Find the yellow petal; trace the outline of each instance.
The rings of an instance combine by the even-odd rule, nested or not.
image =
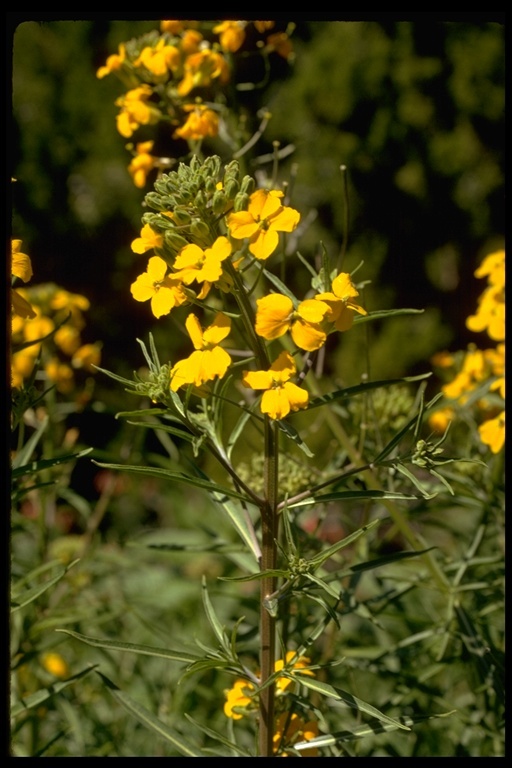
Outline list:
[[[307,406],[309,399],[309,395],[308,391],[301,388],[295,384],[288,381],[282,386],[290,405],[291,410],[296,411]]]
[[[165,286],[161,286],[155,293],[151,299],[151,309],[155,317],[158,318],[169,313],[176,304],[176,296],[174,290]]]
[[[211,249],[207,249],[206,254],[210,252],[215,255],[215,258],[221,261],[227,258],[231,254],[232,250],[231,244],[227,238],[223,236],[219,236],[216,240]]]
[[[255,235],[251,239],[249,246],[249,250],[258,260],[265,260],[274,252],[278,245],[279,241],[279,237],[276,231],[272,230],[266,230],[258,229]]]
[[[262,413],[268,414],[271,419],[282,419],[286,417],[290,411],[290,403],[286,394],[282,387],[278,387],[264,392],[261,402],[261,409]]]
[[[352,282],[349,273],[341,273],[332,281],[332,289],[337,298],[343,299],[345,300],[349,298],[357,297],[359,294]]]
[[[218,312],[212,325],[204,331],[203,340],[205,344],[214,345],[218,344],[229,335],[231,328],[231,319],[223,313]]]
[[[289,329],[291,318],[293,311],[293,303],[287,296],[280,294],[271,294],[257,300],[257,309],[255,325],[256,333],[265,339],[272,340],[280,337]]]
[[[271,371],[281,374],[280,379],[282,381],[288,380],[296,371],[295,363],[292,355],[285,351],[283,351],[273,363],[270,368]]]
[[[231,236],[236,239],[242,239],[253,236],[258,229],[258,225],[251,214],[247,211],[234,212],[227,217],[227,223]]]
[[[246,387],[258,390],[265,390],[271,388],[273,382],[271,373],[268,371],[245,371],[242,378],[242,382]]]
[[[135,300],[142,302],[151,299],[155,292],[154,280],[146,273],[144,273],[137,278],[130,288],[131,293]]]
[[[167,265],[165,261],[158,256],[154,256],[149,259],[148,263],[147,272],[156,283],[163,280],[167,271]]]
[[[193,345],[196,350],[200,350],[204,347],[203,338],[203,331],[198,318],[192,313],[187,316],[185,323],[187,331],[192,341]]]
[[[268,219],[268,225],[270,230],[274,229],[274,230],[286,232],[292,232],[297,226],[300,220],[300,213],[291,207],[283,207],[278,213]]]
[[[298,348],[308,351],[314,351],[322,347],[325,343],[327,335],[319,326],[314,324],[305,322],[299,318],[293,324],[291,330],[291,337]]]

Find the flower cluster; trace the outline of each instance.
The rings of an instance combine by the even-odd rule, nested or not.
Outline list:
[[[276,689],[276,712],[274,738],[274,754],[285,757],[294,753],[292,748],[294,744],[300,741],[309,741],[318,736],[318,724],[314,721],[305,719],[295,712],[290,711],[288,694],[293,693],[296,685],[290,677],[278,676],[275,683]],[[237,678],[230,689],[225,691],[226,701],[224,705],[224,714],[234,720],[239,720],[244,717],[257,716],[257,698],[255,694],[255,685],[247,679]],[[296,657],[295,651],[287,651],[285,659],[276,660],[274,669],[276,673],[286,668],[290,670],[300,670],[302,674],[314,676],[313,672],[309,669],[310,659],[306,657]],[[315,748],[308,750],[301,751],[301,756],[317,756],[319,751]]]
[[[83,296],[71,293],[54,284],[41,284],[36,286],[12,290],[12,340],[11,379],[13,388],[21,388],[24,382],[32,375],[36,361],[42,348],[41,364],[47,378],[61,393],[68,394],[75,389],[75,373],[80,368],[92,374],[94,365],[98,365],[100,360],[100,343],[82,343],[81,333],[85,325],[84,313],[89,307],[89,301]],[[32,276],[31,259],[21,251],[21,240],[12,240],[12,276],[28,282]]]
[[[240,177],[238,161],[233,161],[223,168],[219,156],[211,156],[201,163],[195,155],[189,165],[180,164],[177,170],[164,174],[155,182],[154,191],[146,195],[146,207],[155,211],[143,214],[141,234],[131,243],[134,254],[149,254],[146,270],[131,285],[132,296],[139,302],[149,301],[153,315],[160,318],[183,306],[204,304],[206,313],[211,309],[204,303],[214,290],[221,293],[212,299],[213,305],[234,300],[231,312],[218,312],[209,324],[188,310],[185,325],[194,349],[190,356],[171,366],[170,388],[174,391],[192,386],[196,394],[209,392],[209,383],[222,378],[232,367],[232,356],[220,345],[232,332],[232,316],[244,321],[255,346],[264,353],[257,354],[261,369],[242,371],[242,385],[261,394],[261,411],[274,420],[283,420],[289,413],[308,407],[309,392],[296,383],[297,365],[292,352],[285,348],[276,356],[268,356],[265,343],[280,339],[285,345],[287,331],[298,352],[314,352],[324,345],[329,334],[350,329],[356,315],[367,315],[366,311],[356,300],[359,294],[348,273],[333,274],[322,283],[330,289],[319,292],[313,288],[307,298],[299,302],[290,294],[271,292],[258,298],[253,306],[250,301],[243,275],[254,274],[257,282],[263,275],[263,267],[280,248],[286,233],[294,232],[300,221],[300,213],[286,203],[284,192],[278,189],[255,189],[255,180],[249,176]]]
[[[496,346],[482,350],[472,343],[466,351],[453,354],[443,352],[435,356],[433,362],[448,375],[453,375],[442,387],[443,394],[451,403],[432,415],[430,421],[431,427],[441,432],[445,430],[449,421],[454,418],[456,406],[475,405],[480,421],[478,431],[481,441],[494,453],[499,453],[503,447],[505,439],[505,251],[501,250],[487,255],[475,273],[476,278],[488,277],[488,285],[479,298],[477,312],[466,319],[468,330],[486,333],[492,341],[497,342]]]
[[[119,111],[116,118],[117,131],[125,138],[131,138],[135,134],[159,123],[170,125],[168,138],[185,140],[191,148],[206,139],[216,137],[219,133],[226,108],[225,95],[222,90],[233,77],[235,62],[233,55],[245,47],[254,45],[256,54],[267,57],[275,53],[287,59],[292,56],[292,46],[289,34],[293,26],[285,31],[267,33],[275,27],[275,21],[250,21],[226,20],[221,22],[207,21],[163,20],[159,29],[119,45],[118,52],[108,57],[104,65],[98,68],[96,74],[99,80],[114,73],[128,89],[115,101]],[[153,154],[154,141],[147,140],[126,146],[134,155],[128,169],[136,186],[143,187],[151,170],[167,168],[169,159]]]

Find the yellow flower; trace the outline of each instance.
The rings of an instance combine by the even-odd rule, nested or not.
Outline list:
[[[505,337],[505,251],[501,250],[488,255],[474,273],[477,278],[488,276],[488,286],[480,296],[476,313],[468,317],[466,321],[467,328],[474,332],[487,331],[490,338],[496,341],[503,341]]]
[[[126,51],[125,46],[122,42],[118,48],[118,54],[114,54],[108,57],[105,65],[99,68],[96,73],[97,78],[101,79],[107,75],[121,68],[126,58]]]
[[[255,703],[255,699],[248,696],[245,691],[254,691],[254,686],[246,680],[241,679],[237,679],[231,689],[225,691],[226,699],[224,706],[224,714],[229,717],[235,720],[241,719],[244,715],[240,712],[235,710],[235,708],[245,708]]]
[[[36,317],[36,313],[29,301],[17,290],[11,289],[11,303],[13,315],[26,319],[31,319]]]
[[[503,410],[499,415],[482,423],[479,427],[478,430],[482,442],[489,447],[491,451],[495,454],[502,450],[505,440],[505,411]]]
[[[165,79],[170,71],[174,71],[180,66],[180,50],[175,46],[166,44],[165,38],[161,38],[158,42],[155,47],[148,46],[143,49],[138,58],[132,63],[136,67],[143,66],[154,75],[156,79]]]
[[[155,256],[149,259],[146,273],[139,276],[131,286],[131,292],[134,299],[141,302],[150,300],[152,313],[158,318],[169,313],[175,306],[179,306],[187,301],[187,297],[183,291],[181,281],[176,279],[171,275],[167,275],[167,264],[162,258]]]
[[[66,324],[57,330],[54,336],[54,340],[57,346],[67,355],[73,355],[80,346],[80,331],[72,325]]]
[[[171,34],[176,34],[183,30],[185,22],[182,20],[162,20],[160,23],[160,30],[163,32],[167,32]]]
[[[221,84],[226,83],[229,79],[229,68],[227,63],[221,53],[213,51],[208,48],[204,48],[187,56],[184,65],[184,76],[177,89],[179,96],[185,96],[189,94],[191,90],[197,87],[206,87],[210,86],[213,80],[218,79]]]
[[[26,254],[21,252],[22,241],[18,239],[13,239],[11,245],[12,262],[11,267],[11,273],[26,283],[32,278],[33,274],[30,257]]]
[[[261,412],[267,414],[273,419],[283,419],[292,411],[306,408],[309,400],[309,393],[291,382],[290,378],[296,373],[295,363],[292,356],[284,350],[270,367],[269,371],[244,372],[242,381],[245,386],[257,390],[267,390],[262,394],[261,407]]]
[[[148,173],[155,167],[157,162],[156,158],[150,154],[154,143],[153,141],[148,141],[144,142],[140,142],[136,144],[136,154],[128,166],[128,170],[136,187],[141,188],[145,185]]]
[[[330,306],[330,313],[327,319],[333,323],[337,331],[344,331],[350,329],[353,323],[354,311],[362,315],[367,315],[367,311],[352,300],[359,295],[348,273],[341,273],[332,281],[332,291],[318,294],[314,298],[326,303]]]
[[[312,676],[315,674],[307,668],[310,663],[310,658],[302,656],[298,657],[291,668],[292,670],[299,669],[305,674]],[[287,651],[285,659],[280,659],[275,662],[275,671],[281,671],[296,655],[295,651]],[[276,687],[277,691],[285,692],[294,681],[286,677],[279,677],[276,681]]]
[[[236,52],[243,44],[245,40],[245,28],[246,22],[240,21],[226,20],[214,27],[213,32],[219,35],[221,47],[225,50],[232,52]]]
[[[444,434],[450,422],[454,420],[455,414],[454,410],[450,407],[445,407],[433,412],[429,417],[428,421],[430,428],[439,434]]]
[[[193,314],[188,315],[185,324],[195,350],[189,357],[176,363],[171,370],[171,379],[170,386],[172,391],[176,391],[182,386],[192,384],[197,387],[218,377],[222,378],[231,364],[231,357],[219,344],[229,335],[231,328],[231,319],[219,311],[210,327],[203,330],[197,317]]]
[[[142,227],[139,239],[137,237],[131,244],[132,251],[138,254],[142,254],[153,248],[161,248],[163,245],[163,236],[152,229],[148,223]]]
[[[54,383],[58,391],[64,394],[68,394],[73,390],[74,382],[74,376],[73,371],[70,366],[66,363],[61,362],[58,358],[54,357],[45,364],[45,371],[48,379]]]
[[[291,747],[296,743],[300,741],[310,741],[319,735],[318,724],[314,721],[305,721],[295,713],[283,712],[276,717],[273,741],[274,746],[273,751],[276,753]],[[303,757],[309,757],[318,756],[318,748],[312,747],[311,749],[301,750],[299,754]],[[287,756],[285,750],[282,756]]]
[[[204,250],[194,244],[187,245],[183,248],[175,259],[174,266],[176,270],[175,277],[182,280],[187,286],[195,280],[199,283],[205,282],[213,283],[220,279],[222,272],[222,262],[232,253],[232,246],[226,237],[221,236],[217,238],[212,247]]]
[[[43,668],[56,677],[65,678],[69,676],[69,668],[67,663],[60,654],[53,652],[49,652],[44,654],[43,655],[41,660]]]
[[[77,349],[72,358],[72,366],[75,368],[83,368],[89,371],[94,371],[94,366],[99,366],[101,355],[101,347],[99,343],[95,343],[91,344],[86,344]]]
[[[272,34],[267,37],[266,44],[269,51],[274,51],[287,60],[293,54],[293,46],[291,40],[286,32],[278,32]]]
[[[282,192],[277,190],[266,191],[261,189],[255,191],[250,197],[248,210],[228,214],[227,223],[232,237],[236,239],[249,239],[249,251],[258,259],[265,260],[274,252],[278,245],[279,239],[278,232],[292,232],[299,223],[300,217],[299,212],[292,208],[281,205]]]
[[[272,340],[280,337],[290,330],[293,341],[299,348],[309,351],[317,350],[326,342],[327,334],[319,324],[324,320],[325,316],[331,310],[327,304],[313,299],[302,301],[295,310],[292,301],[286,296],[278,293],[269,295],[257,300],[257,308],[255,328],[258,335],[268,340]]]
[[[120,113],[116,117],[117,129],[122,136],[129,138],[137,128],[141,125],[153,124],[157,122],[161,115],[160,111],[153,105],[147,103],[153,93],[151,86],[147,84],[143,84],[131,90],[116,100],[115,105],[121,107]]]
[[[189,112],[186,122],[181,127],[176,129],[173,135],[174,138],[181,138],[187,140],[200,140],[208,136],[213,137],[217,136],[219,129],[219,119],[216,113],[202,104],[193,104],[184,106],[184,111]]]

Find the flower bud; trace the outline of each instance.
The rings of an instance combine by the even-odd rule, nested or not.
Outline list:
[[[223,214],[226,208],[227,202],[227,198],[225,192],[222,190],[217,190],[213,196],[212,201],[212,208],[215,215],[219,215]]]
[[[254,191],[255,187],[255,181],[252,176],[246,175],[242,181],[240,190],[242,193],[250,195]]]
[[[240,192],[236,196],[234,202],[234,211],[237,212],[247,210],[249,204],[250,198],[248,194]]]
[[[224,187],[226,195],[229,199],[233,199],[238,193],[240,189],[239,184],[237,180],[233,178],[229,178],[225,180]]]
[[[210,238],[210,231],[208,227],[202,220],[198,219],[194,219],[190,226],[190,231],[193,236],[197,239],[203,241],[209,242]]]
[[[179,252],[182,248],[188,244],[187,240],[176,232],[170,229],[165,232],[164,236],[165,244],[174,252]]]

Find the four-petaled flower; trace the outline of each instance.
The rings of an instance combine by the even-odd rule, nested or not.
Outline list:
[[[125,46],[122,42],[118,47],[118,54],[113,54],[108,57],[105,65],[99,68],[96,73],[97,78],[101,79],[114,71],[119,70],[122,66],[126,57],[126,50]]]
[[[195,244],[186,245],[180,252],[174,261],[175,276],[187,285],[195,280],[199,283],[213,283],[220,279],[222,272],[222,262],[229,257],[232,251],[232,245],[226,237],[222,236],[217,238],[211,248],[202,249]]]
[[[261,411],[273,419],[283,419],[292,411],[306,408],[309,400],[309,393],[290,381],[291,377],[296,373],[296,367],[292,356],[284,350],[273,363],[268,371],[244,372],[242,381],[245,386],[257,390],[267,390],[262,394]]]
[[[158,318],[169,313],[176,306],[180,306],[188,300],[180,280],[175,279],[173,275],[167,275],[167,264],[163,259],[157,256],[153,256],[149,260],[146,273],[139,276],[131,286],[131,292],[135,300],[142,302],[150,300],[152,313]]]
[[[236,239],[249,239],[249,250],[258,260],[266,260],[277,248],[279,240],[278,232],[292,232],[298,225],[300,218],[299,212],[292,208],[282,205],[281,200],[283,193],[277,190],[266,191],[259,188],[250,196],[248,210],[228,214],[227,223],[231,236]]]
[[[142,227],[139,239],[138,237],[132,242],[131,247],[132,251],[138,254],[142,254],[153,248],[161,248],[163,244],[163,236],[152,229],[148,223]]]
[[[362,315],[367,315],[367,311],[353,300],[359,293],[352,282],[349,273],[341,273],[332,281],[332,291],[315,295],[315,299],[327,303],[330,308],[330,312],[326,319],[333,323],[337,331],[344,331],[350,329],[353,323],[354,311]]]
[[[223,312],[218,312],[211,326],[203,330],[197,317],[193,314],[188,315],[185,324],[195,350],[189,357],[176,363],[171,370],[170,379],[170,386],[172,391],[176,391],[182,386],[192,384],[197,387],[218,377],[222,378],[231,364],[231,357],[219,344],[229,335],[231,328],[231,320]]]
[[[255,328],[258,335],[268,340],[272,340],[280,337],[290,330],[292,338],[297,347],[307,351],[313,351],[318,349],[325,343],[327,336],[326,332],[320,325],[330,311],[329,305],[323,302],[310,299],[300,302],[296,310],[290,298],[282,294],[274,293],[257,300],[257,308]]]
[[[174,131],[173,137],[187,140],[198,141],[208,136],[213,137],[217,136],[219,129],[219,120],[218,115],[204,104],[197,103],[183,106],[184,111],[189,113],[185,123]]]

